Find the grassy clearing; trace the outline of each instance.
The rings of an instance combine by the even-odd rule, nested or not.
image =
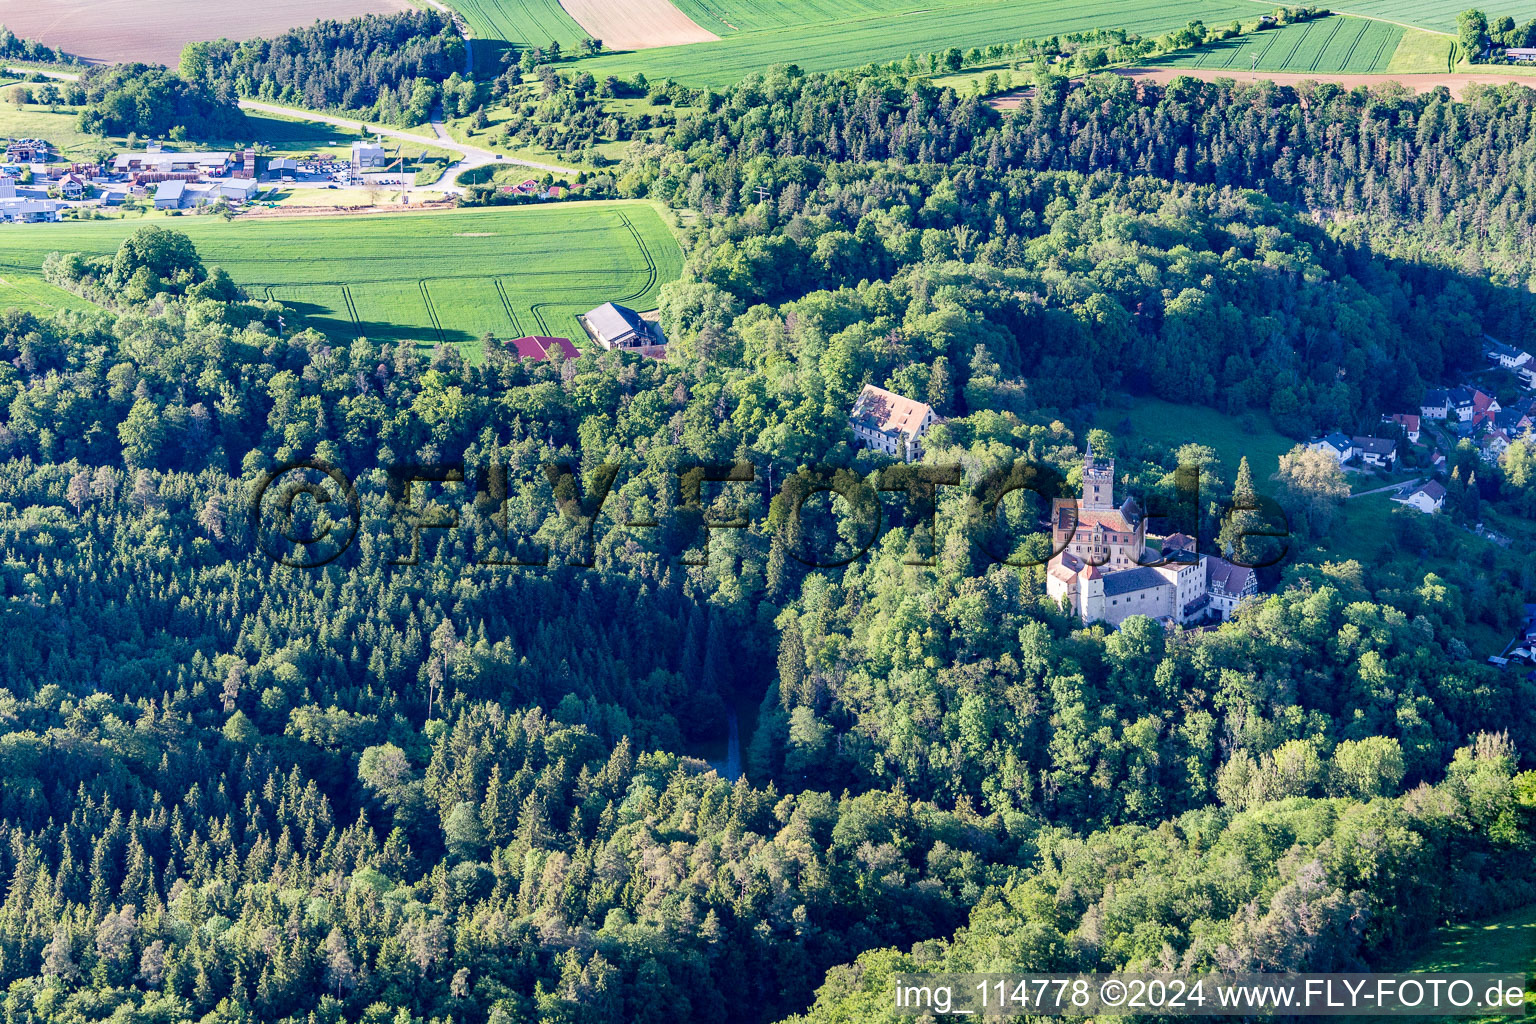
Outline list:
[[[85,158],[100,153],[114,152],[123,148],[124,140],[100,137],[83,132],[78,127],[76,112],[70,107],[59,105],[54,108],[37,104],[16,105],[7,100],[0,102],[0,137],[47,139],[63,156]]]
[[[1388,63],[1386,70],[1393,73],[1444,73],[1450,71],[1453,41],[1445,36],[1417,30],[1404,31],[1402,38]]]
[[[739,32],[719,41],[609,55],[582,61],[576,66],[595,75],[644,73],[648,78],[671,78],[691,85],[726,86],[751,73],[779,64],[795,64],[808,71],[823,71],[893,60],[955,46],[965,48],[1028,38],[1040,38],[1112,26],[1151,36],[1185,26],[1192,19],[1218,25],[1254,16],[1252,0],[1174,0],[1153,6],[1137,0],[1050,0],[1020,5],[1007,0],[989,0],[948,6],[928,5],[920,10],[788,28]]]
[[[1298,443],[1276,432],[1266,416],[1258,414],[1249,422],[1208,408],[1175,404],[1158,399],[1135,399],[1130,409],[1102,409],[1095,425],[1114,433],[1117,441],[1132,445],[1153,444],[1173,449],[1188,443],[1205,445],[1215,450],[1221,459],[1224,479],[1230,484],[1234,480],[1241,458],[1247,456],[1256,484],[1261,488],[1278,469],[1279,458]]]
[[[1383,22],[1342,16],[1329,16],[1248,34],[1146,62],[1150,65],[1241,72],[1252,70],[1299,73],[1369,73],[1385,71],[1405,34],[1404,28]]]
[[[1536,985],[1529,981],[1536,972],[1536,903],[1519,910],[1486,920],[1442,928],[1431,944],[1408,969],[1415,972],[1476,972],[1525,974],[1528,980],[1526,1001],[1529,1005],[1536,997]],[[1444,1018],[1462,1024],[1491,1024],[1512,1020],[1508,1015]]]
[[[48,284],[39,277],[13,274],[7,271],[0,278],[0,310],[17,309],[40,313],[62,310],[88,311],[97,307],[73,294]]]
[[[642,202],[564,204],[529,208],[223,222],[217,218],[178,218],[169,224],[191,236],[207,264],[221,266],[254,295],[273,297],[295,308],[293,328],[308,325],[340,339],[362,335],[378,340],[458,343],[477,353],[479,338],[487,332],[502,338],[534,333],[585,340],[574,316],[610,299],[644,309],[654,306],[658,287],[681,273],[681,251],[654,207]],[[7,227],[0,250],[0,277],[35,275],[49,251],[111,252],[138,223],[129,221]]]

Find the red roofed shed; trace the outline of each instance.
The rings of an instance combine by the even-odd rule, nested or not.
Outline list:
[[[530,359],[544,359],[549,357],[552,351],[558,351],[563,359],[578,359],[580,354],[569,339],[537,336],[527,336],[515,339],[509,342],[515,349],[519,358]]]

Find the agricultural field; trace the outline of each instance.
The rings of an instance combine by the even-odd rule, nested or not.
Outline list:
[[[1328,8],[1336,12],[1376,18],[1418,28],[1445,33],[1455,33],[1457,16],[1462,11],[1475,6],[1487,11],[1490,20],[1508,14],[1519,24],[1536,18],[1536,0],[1519,0],[1487,6],[1466,3],[1461,0],[1345,0],[1338,4],[1327,4]]]
[[[1328,16],[1268,30],[1258,31],[1146,62],[1150,66],[1245,72],[1251,70],[1300,73],[1369,73],[1386,71],[1406,31],[1402,27],[1379,21],[1341,16]]]
[[[275,35],[322,18],[345,19],[369,13],[388,13],[411,9],[409,0],[267,0],[263,3],[210,3],[205,0],[59,0],[0,0],[0,22],[19,36],[47,44],[82,58],[106,62],[145,61],[177,66],[181,49],[189,42],[225,37],[236,39]]]
[[[644,202],[607,202],[530,208],[234,221],[202,216],[161,222],[191,236],[207,266],[221,266],[255,297],[277,299],[294,310],[288,328],[312,327],[338,338],[365,336],[376,340],[457,343],[476,356],[479,339],[487,333],[502,338],[533,334],[585,339],[575,315],[611,299],[642,309],[653,307],[659,286],[681,274],[682,254],[656,209]],[[109,254],[141,221],[13,226],[0,233],[0,278],[36,276],[45,256],[54,250]]]
[[[676,6],[696,23],[722,36],[736,32],[804,26],[893,13],[963,5],[968,0],[938,0],[925,4],[917,0],[760,0],[674,0]]]
[[[491,45],[476,47],[476,61],[482,64],[494,58],[496,54],[481,52],[505,45],[546,47],[552,42],[558,42],[564,51],[572,51],[588,34],[564,9],[557,0],[452,0],[451,4],[464,18],[473,37]]]
[[[668,0],[631,0],[621,5],[608,0],[562,0],[564,8],[581,25],[588,35],[603,41],[608,48],[618,50],[636,49],[710,41],[718,38],[715,34],[699,26]]]
[[[1022,5],[1005,0],[930,6],[920,10],[788,28],[737,32],[719,41],[601,56],[578,65],[601,79],[604,74],[631,75],[638,70],[651,79],[670,78],[691,85],[723,87],[777,64],[795,64],[808,71],[822,71],[898,59],[913,53],[926,53],[954,46],[966,48],[1002,41],[1045,37],[1112,26],[1151,36],[1185,26],[1192,19],[1216,25],[1252,17],[1256,6],[1249,0],[1177,0],[1153,6],[1138,0],[1050,0]]]

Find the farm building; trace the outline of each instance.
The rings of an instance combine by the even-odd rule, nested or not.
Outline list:
[[[892,455],[900,454],[904,443],[906,461],[911,462],[921,457],[920,437],[939,419],[930,405],[866,384],[857,399],[850,414],[850,423],[859,445]]]
[[[0,223],[35,223],[59,221],[61,204],[55,201],[24,198],[0,198]]]
[[[220,176],[227,172],[232,160],[231,152],[193,152],[177,153],[151,150],[144,153],[123,153],[113,158],[112,169],[116,174],[202,174]]]
[[[179,209],[184,201],[185,183],[181,181],[168,181],[160,184],[155,191],[154,203],[156,210],[170,210]]]
[[[568,338],[529,336],[511,340],[508,344],[514,349],[520,359],[546,359],[557,354],[563,359],[578,359],[580,354]]]
[[[259,189],[258,182],[253,178],[230,178],[218,183],[221,196],[232,201],[248,202],[254,198]]]
[[[1536,62],[1536,48],[1509,48],[1504,51],[1506,59],[1518,63],[1529,63]]]
[[[590,336],[605,349],[621,349],[649,355],[664,353],[666,342],[658,326],[646,320],[639,314],[624,306],[610,302],[588,312],[580,319]]]
[[[4,160],[9,163],[20,164],[27,164],[46,160],[50,151],[50,145],[43,139],[7,139],[4,151]]]

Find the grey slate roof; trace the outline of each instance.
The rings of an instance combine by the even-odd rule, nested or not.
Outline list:
[[[1104,596],[1115,596],[1165,585],[1170,585],[1166,579],[1154,569],[1149,567],[1142,567],[1110,573],[1104,576]]]
[[[632,332],[642,334],[646,332],[645,326],[639,315],[631,309],[615,303],[609,302],[587,313],[586,318],[588,326],[604,339],[612,340]]]

